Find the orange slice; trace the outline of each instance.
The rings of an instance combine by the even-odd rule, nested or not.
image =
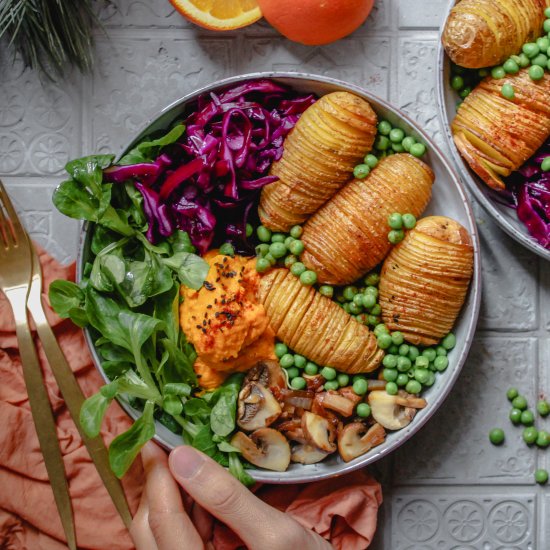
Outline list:
[[[256,0],[170,0],[171,4],[175,7],[177,11],[201,27],[213,30],[230,30],[239,28],[250,25],[261,18],[262,14]]]

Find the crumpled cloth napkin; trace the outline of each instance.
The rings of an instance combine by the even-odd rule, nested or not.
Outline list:
[[[23,378],[11,310],[4,296],[0,295],[0,476],[0,548],[12,550],[60,550],[65,548],[63,532],[43,461],[31,414]],[[273,506],[290,514],[306,527],[313,529],[331,542],[336,549],[357,550],[369,547],[376,528],[377,512],[382,500],[380,485],[363,471],[307,485],[258,486],[255,491],[258,496]],[[73,504],[79,549],[126,550],[134,547],[127,531],[117,514],[69,415],[42,350],[38,347],[49,396],[57,421],[57,432],[62,451]],[[94,367],[81,330],[69,321],[60,319],[51,309],[47,308],[48,319],[84,393],[88,396],[96,392],[102,381]],[[112,403],[103,425],[102,435],[107,443],[130,426],[130,420],[117,404]],[[132,512],[136,510],[140,497],[144,473],[139,459],[122,480]],[[60,278],[74,280],[75,265],[63,266],[39,249],[46,290],[52,280]],[[221,550],[233,550],[242,547],[242,543],[234,533],[218,521],[212,534],[214,547]]]

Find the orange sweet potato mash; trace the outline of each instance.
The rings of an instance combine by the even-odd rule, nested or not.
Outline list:
[[[274,358],[274,333],[269,324],[269,320],[262,304],[258,303],[255,296],[261,279],[254,266],[254,261],[241,256],[232,257],[218,254],[215,250],[207,253],[204,258],[210,265],[209,273],[203,285],[198,291],[182,286],[181,291],[184,300],[180,307],[180,319],[181,327],[187,338],[194,346],[198,356],[194,367],[199,377],[199,384],[204,388],[212,388],[220,385],[229,373],[249,370],[258,360]]]

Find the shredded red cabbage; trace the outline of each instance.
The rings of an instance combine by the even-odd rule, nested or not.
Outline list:
[[[515,207],[519,218],[526,226],[530,235],[534,238],[545,248],[550,249],[550,172],[542,172],[541,163],[545,158],[550,156],[550,141],[548,141],[533,157],[508,179],[507,186],[510,192],[511,206]]]
[[[112,167],[105,171],[105,181],[118,182],[133,179],[144,200],[144,211],[149,224],[147,238],[153,242],[160,236],[165,236],[177,228],[188,232],[193,243],[202,254],[215,242],[231,241],[239,252],[252,252],[252,247],[247,244],[246,226],[252,205],[257,202],[261,188],[278,178],[267,175],[271,164],[282,157],[284,139],[296,123],[299,117],[317,99],[312,95],[302,95],[270,80],[262,79],[241,84],[218,94],[204,94],[191,106],[187,108],[186,131],[178,141],[162,148],[162,154],[148,163]]]

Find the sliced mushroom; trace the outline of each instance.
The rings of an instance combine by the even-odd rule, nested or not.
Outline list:
[[[352,415],[354,410],[355,406],[354,402],[347,398],[335,392],[330,391],[326,392],[322,401],[322,406],[337,412],[343,416],[348,417]]]
[[[263,427],[267,427],[278,418],[282,410],[280,405],[271,392],[271,391],[261,384],[254,382],[250,382],[243,387],[239,393],[238,406],[238,414],[237,423],[239,427],[247,431],[253,431]]]
[[[385,439],[386,432],[380,424],[376,423],[369,428],[364,424],[360,422],[355,422],[347,425],[339,432],[338,441],[338,448],[340,455],[346,463],[364,454],[374,447],[382,443]]]
[[[416,413],[416,409],[425,407],[427,403],[424,399],[411,396],[405,392],[399,392],[399,395],[390,395],[383,391],[375,391],[368,394],[368,400],[373,418],[385,428],[391,430],[398,430],[403,428],[411,422]]]
[[[286,436],[287,439],[301,443],[307,443],[301,426],[301,419],[293,419],[278,424],[276,428],[281,433]]]
[[[248,371],[243,382],[243,387],[250,383],[255,382],[260,384],[268,388],[274,387],[283,388],[287,388],[286,379],[282,369],[277,361],[269,360],[263,360],[258,362],[255,366]]]
[[[284,436],[276,430],[271,428],[262,428],[255,431],[248,436],[241,432],[237,432],[231,440],[231,444],[239,450],[244,458],[256,466],[275,471],[285,471],[288,467],[291,455],[290,446],[288,442]]]
[[[318,463],[331,454],[331,453],[321,450],[311,445],[305,444],[297,444],[292,447],[291,461],[303,464],[311,464]]]
[[[335,442],[336,436],[336,430],[333,424],[328,419],[316,414],[306,411],[302,417],[302,430],[308,443],[318,448],[327,452],[332,452],[336,450],[336,446]]]

